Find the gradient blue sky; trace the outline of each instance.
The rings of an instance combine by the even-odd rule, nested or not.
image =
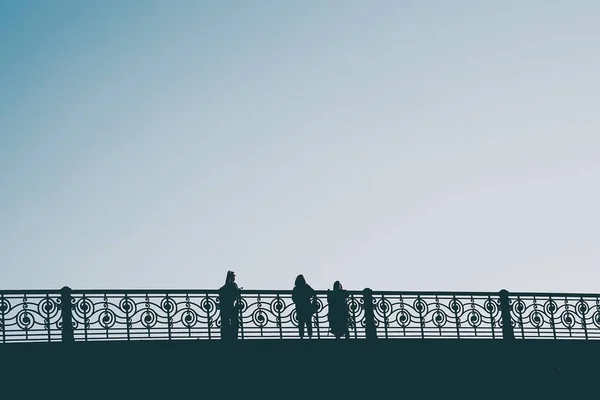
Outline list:
[[[463,290],[600,291],[600,1],[445,1],[315,1],[5,1],[0,2],[0,289],[41,288],[208,288],[221,286],[228,268],[236,271],[240,285],[246,288],[291,288],[295,275],[302,272],[315,288],[327,288],[338,278],[350,289]]]

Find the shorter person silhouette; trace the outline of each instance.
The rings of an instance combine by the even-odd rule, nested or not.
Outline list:
[[[330,330],[335,337],[339,340],[342,336],[348,339],[349,337],[349,314],[347,304],[347,299],[348,295],[346,290],[343,289],[340,282],[336,281],[333,286],[333,291],[328,290],[327,296],[329,308],[328,317]]]
[[[312,337],[312,315],[316,309],[316,293],[312,287],[308,285],[303,275],[298,275],[295,281],[295,286],[292,293],[292,299],[296,307],[300,339],[304,338],[304,330],[306,326],[309,339]]]
[[[237,339],[238,331],[238,311],[237,302],[240,290],[235,282],[235,273],[232,271],[228,271],[225,284],[219,289],[219,298],[221,322],[221,339],[230,340]]]

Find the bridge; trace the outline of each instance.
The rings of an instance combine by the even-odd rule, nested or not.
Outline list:
[[[462,398],[574,398],[578,395],[599,396],[594,381],[600,371],[600,294],[566,293],[468,292],[348,291],[347,306],[350,317],[350,339],[335,340],[329,331],[327,291],[317,291],[318,307],[313,319],[313,340],[298,340],[297,318],[290,290],[243,290],[239,299],[239,341],[221,340],[219,299],[216,290],[73,290],[67,287],[59,290],[0,291],[0,392],[38,398],[71,393],[138,398],[163,398],[217,396],[223,398],[264,396],[309,398],[389,396],[411,398],[438,398],[449,395]]]
[[[600,339],[600,295],[568,293],[511,293],[505,290],[498,292],[430,292],[375,291],[367,289],[360,291],[348,291],[347,304],[350,322],[350,339],[403,339],[408,338],[431,339],[571,339],[594,340]],[[73,290],[66,287],[58,290],[0,291],[0,342],[52,342],[136,340],[220,340],[220,317],[217,290]],[[298,339],[297,318],[290,290],[242,290],[239,300],[239,339]],[[332,339],[328,325],[327,291],[317,291],[317,310],[313,317],[314,339]]]

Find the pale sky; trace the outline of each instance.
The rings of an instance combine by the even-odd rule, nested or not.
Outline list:
[[[101,288],[215,288],[223,285],[227,269],[236,271],[239,285],[249,289],[290,289],[298,272],[316,289],[327,289],[339,278],[347,289],[402,290],[545,291],[600,292],[600,3],[594,0],[410,1],[307,0],[299,1],[65,1],[31,2],[7,0],[0,2],[0,289]]]

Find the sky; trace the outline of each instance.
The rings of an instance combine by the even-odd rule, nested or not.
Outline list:
[[[54,289],[67,285],[74,289],[181,288],[217,288],[224,283],[227,270],[235,270],[239,285],[247,289],[289,289],[300,272],[315,289],[329,289],[337,279],[348,289],[400,290],[600,292],[600,63],[600,3],[593,0],[537,1],[507,0],[492,2],[431,0],[179,1],[73,1],[31,2],[7,0],[0,2],[0,289]]]

